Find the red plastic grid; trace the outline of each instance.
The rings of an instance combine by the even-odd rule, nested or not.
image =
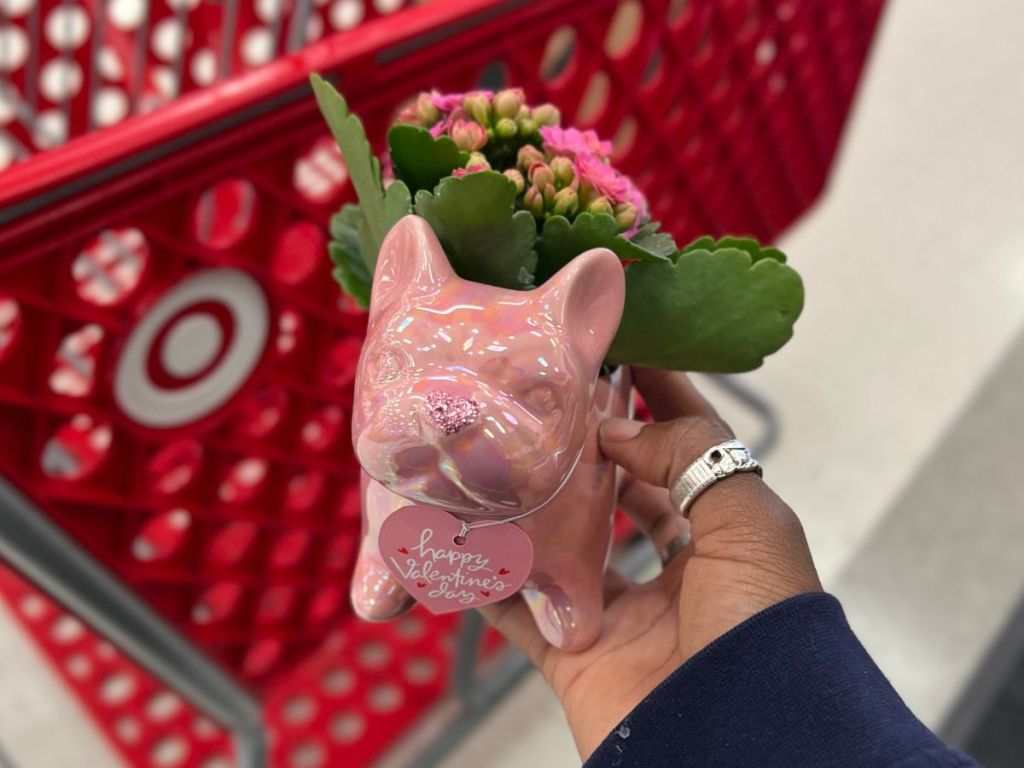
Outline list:
[[[0,171],[11,163],[95,130],[114,125],[134,114],[147,113],[187,93],[254,69],[296,48],[310,44],[333,32],[354,29],[373,19],[391,16],[410,4],[405,0],[186,0],[7,0],[0,9]]]
[[[160,611],[247,680],[255,681],[315,648],[331,624],[348,616],[345,590],[358,528],[358,477],[346,432],[352,381],[364,321],[361,314],[340,309],[324,257],[309,262],[309,254],[322,252],[323,232],[278,203],[276,188],[253,169],[249,175],[185,193],[161,207],[156,219],[143,215],[59,254],[44,271],[38,264],[2,276],[8,306],[17,306],[18,328],[11,331],[0,386],[3,468],[49,513]],[[237,278],[241,264],[260,278],[269,303],[249,310],[272,326],[256,366],[215,411],[156,428],[140,423],[124,411],[128,396],[116,394],[115,367],[124,367],[126,337],[196,275],[226,268]],[[230,284],[198,297],[148,339],[153,351],[142,372],[168,403],[184,387],[163,364],[189,320],[212,323],[235,288]],[[223,357],[242,344],[240,328],[233,337],[225,330],[218,356],[194,375],[211,377],[229,364]],[[192,240],[169,238],[165,213],[175,207],[191,225]],[[276,639],[274,655],[259,640]]]
[[[143,768],[229,768],[235,764],[230,734],[134,663],[75,616],[24,580],[0,561],[0,595],[70,689],[85,706],[98,728],[126,764]]]
[[[318,648],[333,626],[357,636],[344,596],[358,529],[358,497],[347,432],[351,380],[364,318],[338,298],[321,251],[327,217],[348,194],[344,168],[309,97],[266,111],[69,199],[52,203],[0,232],[0,469],[149,602],[216,658],[275,700],[308,679],[292,665]],[[485,0],[458,0],[368,25],[361,35],[343,34],[204,100],[187,97],[167,108],[8,170],[0,205],[54,189],[129,150],[138,152],[299,88],[310,70],[335,74],[376,142],[401,101],[421,88],[460,90],[475,85],[523,84],[532,101],[554,100],[569,119],[614,137],[618,165],[634,174],[651,197],[654,210],[681,239],[700,233],[751,233],[768,240],[809,206],[825,179],[880,6],[879,0],[857,4],[741,1],[597,0],[587,4],[556,0],[506,10]],[[114,402],[114,371],[129,337],[167,296],[200,271],[225,268],[256,278],[265,297],[272,331],[256,366],[217,409],[173,430],[156,430],[133,423]],[[359,749],[376,754],[392,732],[368,730]],[[402,718],[412,718],[435,688],[405,699]],[[371,627],[390,648],[403,647],[394,629]],[[279,755],[286,760],[298,743],[282,737]]]
[[[270,729],[271,764],[293,768],[344,765],[368,765],[388,745],[413,724],[421,711],[445,692],[451,669],[458,620],[457,616],[432,617],[420,608],[389,625],[353,622],[329,636],[322,649],[274,688],[266,700],[265,713]]]

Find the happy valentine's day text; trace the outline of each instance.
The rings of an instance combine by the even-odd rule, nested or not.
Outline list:
[[[417,579],[431,586],[428,597],[453,600],[465,605],[470,604],[479,599],[475,590],[501,592],[511,586],[497,575],[485,575],[493,572],[489,565],[491,559],[464,549],[447,549],[428,546],[434,535],[433,529],[425,528],[420,532],[420,542],[409,548],[410,554],[417,554],[420,558],[409,556],[404,565],[392,556],[391,561],[396,570],[407,580]],[[456,567],[453,572],[438,567],[438,563]]]

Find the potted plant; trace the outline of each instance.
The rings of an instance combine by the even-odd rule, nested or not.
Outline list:
[[[367,619],[391,619],[418,599],[436,613],[472,607],[522,592],[547,640],[563,648],[584,648],[595,640],[601,625],[601,585],[615,496],[615,473],[597,450],[596,427],[602,417],[630,412],[629,366],[732,373],[754,368],[789,339],[803,303],[802,281],[779,250],[742,237],[702,238],[680,248],[652,219],[645,195],[611,163],[611,145],[592,132],[564,126],[554,105],[529,106],[521,90],[419,95],[390,128],[383,162],[373,154],[360,122],[334,88],[314,75],[315,96],[346,161],[359,203],[344,206],[331,220],[330,254],[340,286],[370,312],[367,338],[360,361],[353,417],[353,441],[363,472],[363,537],[351,595],[356,612]]]

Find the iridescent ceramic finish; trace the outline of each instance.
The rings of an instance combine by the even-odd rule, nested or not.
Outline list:
[[[428,223],[410,215],[394,226],[382,245],[375,274],[369,326],[357,376],[352,438],[363,470],[364,533],[351,593],[356,613],[372,621],[392,618],[412,602],[384,565],[376,543],[382,519],[410,501],[440,507],[469,522],[530,514],[514,523],[530,534],[535,550],[534,568],[522,592],[547,639],[560,647],[583,648],[595,641],[601,626],[601,589],[614,505],[615,471],[598,453],[596,426],[605,415],[626,415],[630,405],[628,372],[621,370],[609,378],[598,378],[599,368],[620,320],[624,296],[623,270],[615,254],[599,248],[580,255],[537,290],[522,293],[458,279]]]

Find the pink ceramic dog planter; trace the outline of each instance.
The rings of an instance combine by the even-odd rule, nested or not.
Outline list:
[[[558,647],[580,649],[594,642],[601,628],[603,574],[609,547],[616,486],[614,467],[600,456],[595,433],[601,417],[627,415],[630,405],[628,370],[619,368],[611,377],[599,377],[600,366],[619,323],[624,299],[624,280],[619,259],[610,251],[596,248],[577,257],[540,288],[524,293],[466,281],[456,277],[433,231],[423,219],[408,215],[394,226],[382,244],[375,273],[368,331],[360,362],[353,418],[353,440],[363,471],[363,537],[352,588],[355,612],[369,620],[391,619],[419,600],[436,613],[458,610],[510,597],[519,587],[545,637]]]

